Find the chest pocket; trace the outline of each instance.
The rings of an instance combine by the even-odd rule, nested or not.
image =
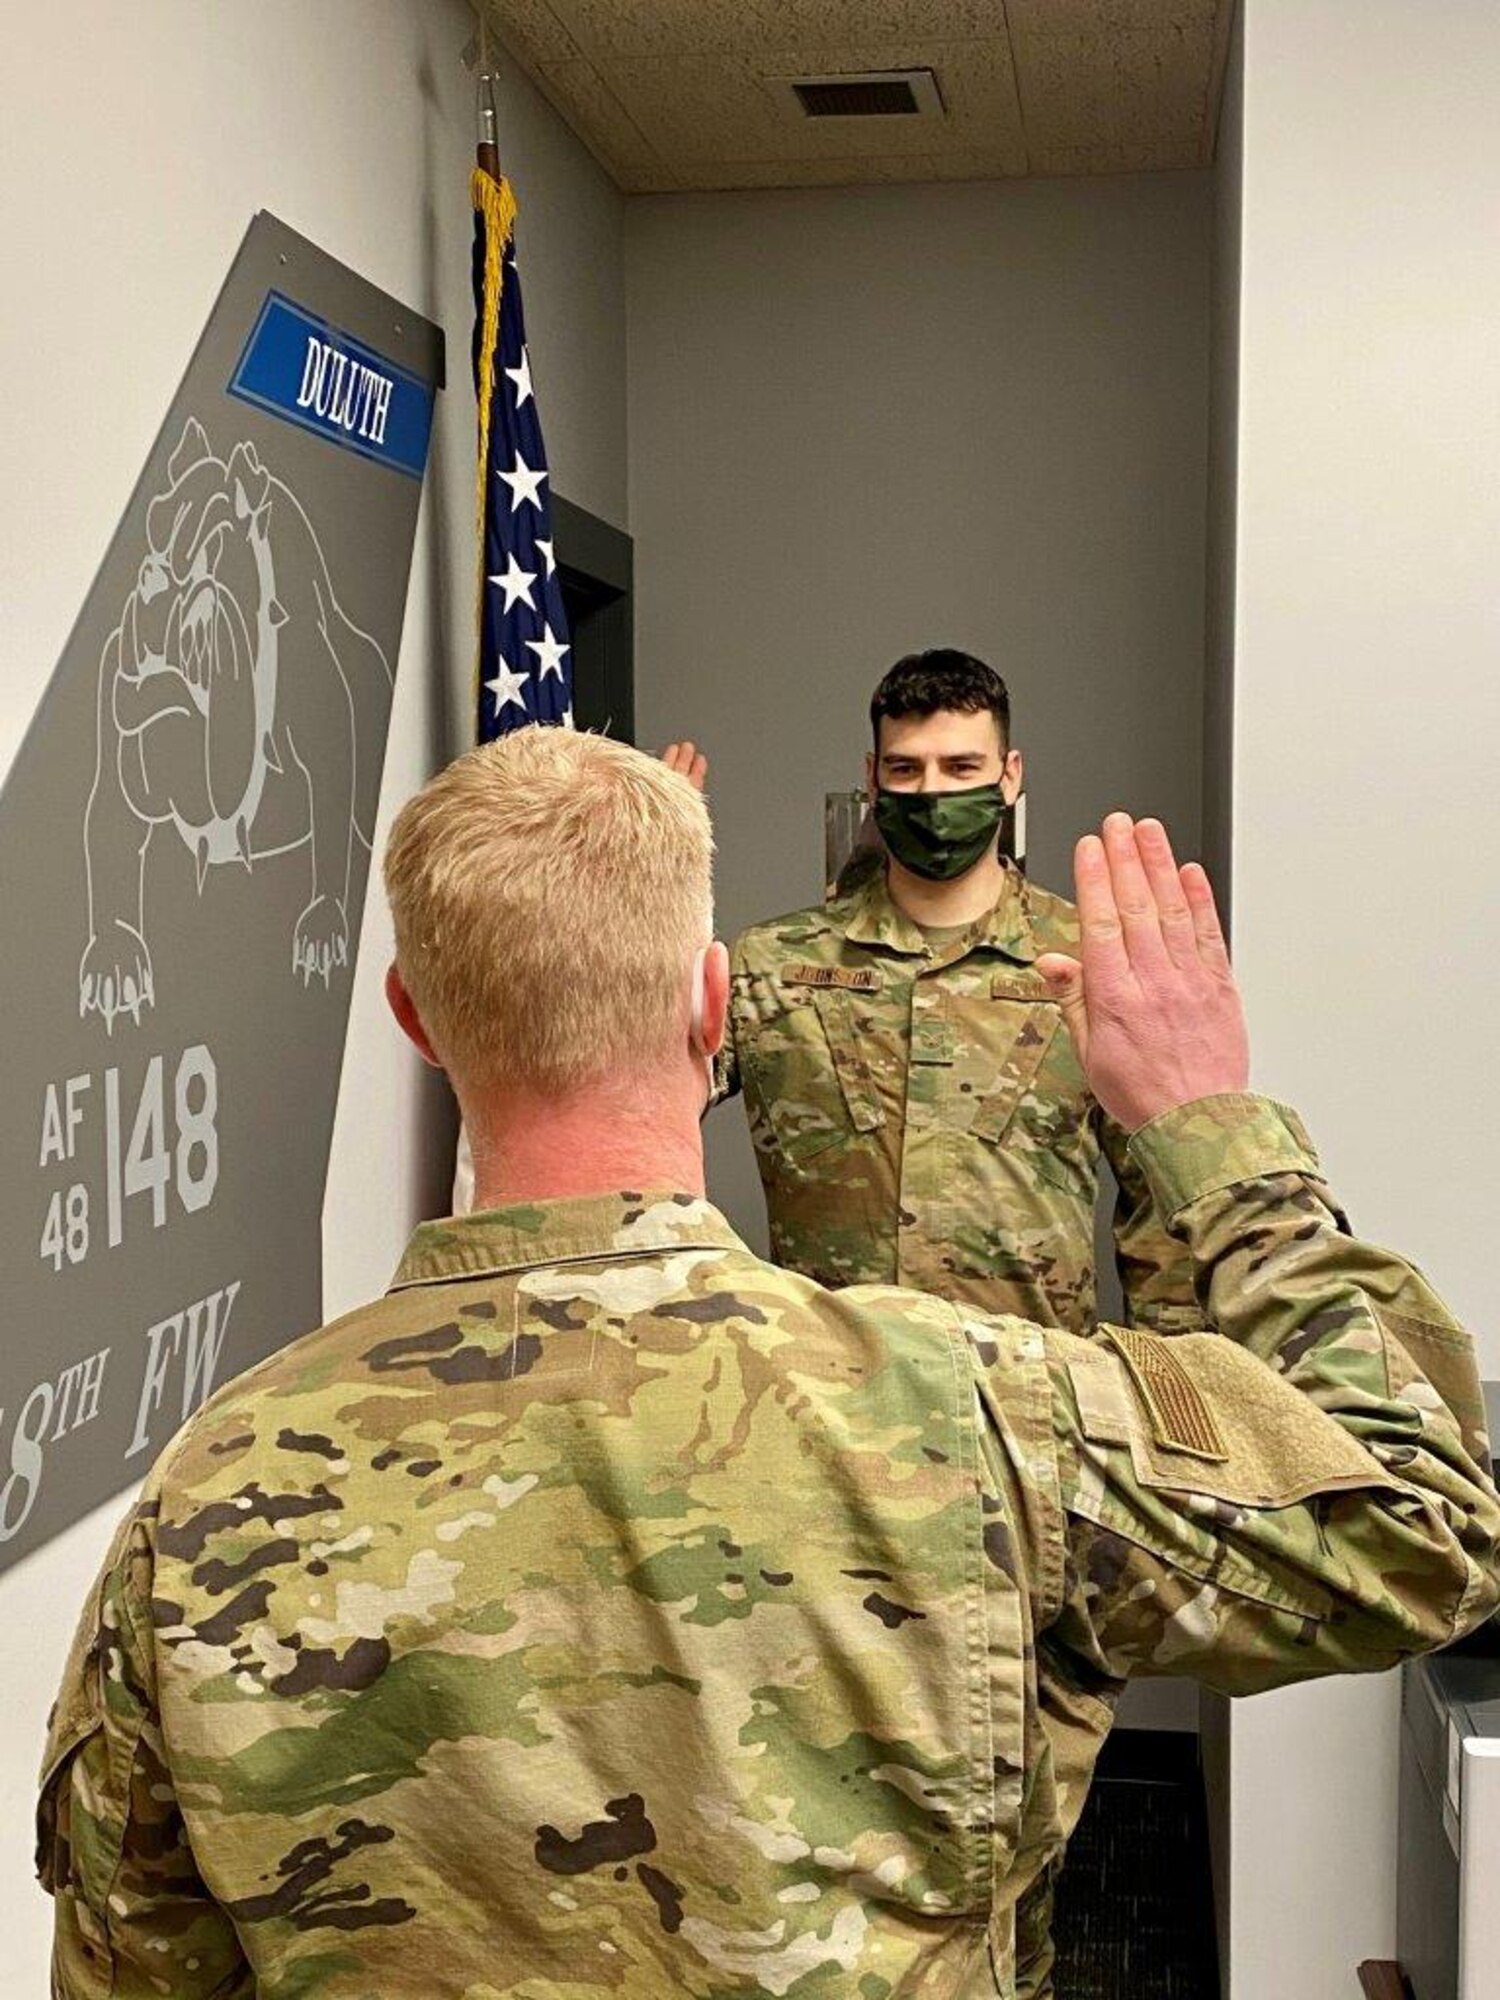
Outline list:
[[[866,1032],[858,1015],[859,999],[845,992],[821,990],[814,994],[814,1005],[820,1017],[831,1052],[847,1117],[855,1132],[873,1132],[885,1122],[885,1115],[863,1047]]]
[[[861,1044],[863,1034],[857,1014],[858,997],[842,991],[765,981],[753,997],[754,1023],[741,1056],[771,1147],[784,1160],[801,1165],[854,1135],[874,1132],[886,1120]]]
[[[1061,1026],[1061,1013],[1038,974],[1011,968],[993,974],[987,1006],[985,1044],[1000,1051],[997,1074],[976,1108],[971,1130],[975,1137],[998,1145],[1003,1139],[1020,1104],[1030,1090]]]

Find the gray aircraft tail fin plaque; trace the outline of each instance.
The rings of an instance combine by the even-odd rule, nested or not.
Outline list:
[[[320,1217],[421,486],[443,358],[442,333],[264,213],[252,222],[0,795],[0,905],[9,952],[10,1037],[0,1094],[0,1238],[9,1329],[0,1360],[0,1568],[143,1472],[179,1424],[224,1380],[316,1325],[322,1314]]]

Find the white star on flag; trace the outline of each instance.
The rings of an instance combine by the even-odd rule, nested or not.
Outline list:
[[[491,574],[488,579],[491,585],[503,589],[506,594],[504,610],[509,613],[518,599],[523,599],[529,608],[535,609],[531,588],[536,579],[536,573],[523,570],[513,550],[508,553],[507,569],[504,574]]]
[[[520,366],[516,368],[505,368],[504,373],[516,385],[515,406],[517,410],[533,395],[528,347],[523,347]]]
[[[525,712],[526,703],[521,691],[527,684],[532,676],[528,673],[516,673],[510,670],[506,662],[497,655],[498,672],[495,678],[485,683],[494,698],[497,715],[502,712],[506,704],[513,703]]]
[[[542,554],[544,561],[546,575],[550,577],[555,573],[556,565],[553,540],[536,537],[535,546]]]
[[[517,512],[523,502],[527,502],[541,511],[540,487],[549,477],[545,469],[534,469],[528,466],[518,449],[513,470],[509,473],[498,472],[497,477],[512,489],[511,513]]]
[[[568,645],[558,641],[549,623],[544,625],[544,637],[540,640],[529,640],[524,643],[536,654],[539,662],[539,680],[546,678],[549,673],[555,673],[562,680],[562,662],[570,650]]]

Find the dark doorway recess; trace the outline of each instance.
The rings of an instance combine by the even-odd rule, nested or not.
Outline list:
[[[1218,2000],[1219,1986],[1206,1815],[1196,1736],[1186,1732],[1117,1730],[1107,1741],[1058,1885],[1054,1934],[1057,1947],[1056,1988],[1060,2000]]]
[[[556,560],[571,634],[574,720],[580,729],[600,731],[626,743],[634,743],[633,614],[633,542],[627,534],[556,494],[551,503]]]

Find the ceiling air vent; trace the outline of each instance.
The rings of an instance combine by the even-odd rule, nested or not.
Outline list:
[[[876,72],[793,78],[786,80],[797,105],[806,118],[877,118],[897,116],[941,116],[943,107],[932,71],[925,69],[906,71]]]

